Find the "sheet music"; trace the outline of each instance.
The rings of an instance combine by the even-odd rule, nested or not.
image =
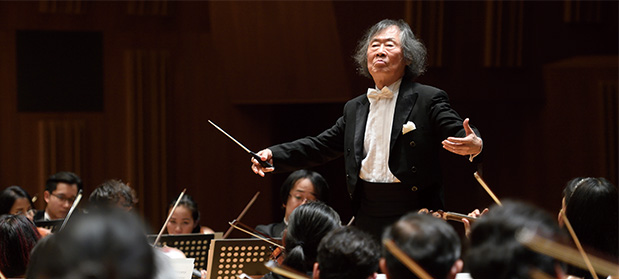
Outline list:
[[[174,270],[176,275],[175,279],[191,279],[192,275],[192,272],[194,268],[194,258],[170,258],[170,262]]]

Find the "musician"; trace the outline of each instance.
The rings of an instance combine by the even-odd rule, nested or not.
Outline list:
[[[128,211],[134,208],[138,201],[135,190],[120,180],[111,179],[104,182],[95,189],[89,196],[89,205],[92,207],[117,207]]]
[[[289,223],[284,236],[285,256],[282,264],[300,272],[304,274],[312,273],[314,263],[316,262],[318,245],[324,236],[331,231],[341,226],[341,222],[338,213],[329,206],[320,201],[316,201],[303,204],[297,207],[290,216]],[[282,277],[274,273],[269,273],[261,278],[268,279],[277,279]]]
[[[317,255],[317,260],[314,264],[313,269],[313,279],[375,279],[377,276],[376,272],[378,269],[380,254],[379,244],[368,234],[352,226],[345,226],[336,229],[325,235],[318,246]]]
[[[7,278],[16,277],[24,277],[30,259],[31,251],[41,237],[34,224],[23,215],[7,215],[0,215],[0,270]]]
[[[0,194],[0,215],[9,214],[15,215],[19,214],[23,215],[32,221],[34,216],[34,205],[30,196],[22,187],[16,185],[5,188]]]
[[[383,235],[383,239],[389,239],[409,257],[421,266],[432,278],[441,279],[453,279],[462,270],[463,262],[460,258],[461,252],[461,246],[460,239],[453,227],[443,220],[426,214],[409,213],[392,225],[386,229]],[[397,258],[389,251],[383,247],[383,257],[380,261],[380,266],[381,270],[389,279],[418,278]]]
[[[606,179],[601,177],[597,178],[593,177],[580,177],[572,179],[568,182],[563,192],[562,209],[559,214],[559,223],[562,227],[564,224],[561,214],[565,214],[570,223],[573,228],[576,235],[583,246],[587,253],[596,254],[600,256],[612,258],[612,262],[618,262],[619,246],[618,239],[619,231],[618,226],[619,221],[618,204],[619,195],[616,187]],[[567,274],[584,278],[592,278],[590,272],[570,265],[568,265]]]
[[[368,92],[346,103],[343,114],[334,125],[317,136],[304,138],[291,142],[272,146],[259,152],[261,159],[272,163],[275,168],[264,168],[252,157],[252,170],[261,176],[270,171],[287,171],[322,164],[341,156],[345,157],[345,169],[349,193],[353,201],[353,207],[356,214],[356,225],[379,239],[384,227],[394,222],[406,213],[423,207],[436,210],[443,208],[443,190],[441,184],[439,153],[441,147],[450,152],[466,156],[471,160],[482,151],[482,141],[477,130],[469,124],[469,119],[463,120],[450,106],[447,94],[442,90],[415,82],[416,78],[425,71],[426,49],[403,20],[384,20],[371,27],[358,45],[355,59],[362,74],[372,78],[375,84]]]
[[[284,231],[288,223],[289,217],[293,210],[306,201],[320,200],[327,203],[329,196],[329,186],[325,179],[319,173],[309,170],[302,169],[291,173],[283,183],[280,189],[280,199],[285,212],[284,218],[281,222],[264,225],[257,225],[255,230],[271,237],[282,237]]]
[[[146,232],[142,220],[132,212],[110,207],[103,209],[91,209],[88,214],[73,216],[64,229],[52,235],[45,238],[35,246],[27,272],[26,277],[30,279],[49,278],[63,279],[76,278],[100,278],[131,279],[154,278],[157,269],[155,261],[153,248],[147,243]]]
[[[78,192],[82,189],[82,181],[80,177],[74,173],[65,171],[51,175],[47,180],[45,186],[44,199],[47,204],[45,210],[41,210],[36,213],[34,217],[34,221],[45,221],[61,219],[65,218],[77,196]]]
[[[565,274],[557,260],[549,256],[538,253],[522,245],[516,238],[516,234],[524,229],[528,229],[540,236],[558,242],[566,242],[566,235],[549,214],[541,209],[526,203],[507,200],[502,202],[502,206],[496,205],[492,206],[486,214],[472,225],[470,237],[470,247],[465,261],[470,271],[471,276],[476,279],[519,279],[532,278],[530,273],[534,270],[538,270],[556,278],[564,278]]]
[[[183,195],[169,221],[166,227],[168,234],[188,234],[193,233],[214,234],[214,231],[208,227],[199,225],[200,217],[200,212],[198,208],[198,205],[190,195]],[[170,203],[168,212],[167,217],[176,203],[176,199]]]
[[[34,208],[34,204],[29,194],[22,188],[19,186],[16,185],[5,188],[0,194],[0,215],[9,214],[18,215],[22,215],[28,218],[32,222],[36,211]],[[51,230],[41,227],[36,227],[41,237],[45,237],[51,233]]]

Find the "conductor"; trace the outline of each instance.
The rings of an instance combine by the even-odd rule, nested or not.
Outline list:
[[[261,176],[275,170],[281,172],[310,167],[344,156],[347,185],[356,218],[356,226],[379,239],[384,228],[406,213],[420,208],[443,209],[443,195],[439,159],[441,147],[450,152],[468,157],[470,161],[481,152],[483,143],[478,130],[470,125],[468,119],[464,120],[451,108],[447,94],[443,90],[414,82],[425,70],[426,50],[405,21],[385,19],[372,26],[358,44],[355,58],[360,74],[372,78],[376,88],[368,88],[367,93],[346,102],[342,115],[332,127],[318,135],[272,146],[257,153],[263,161],[273,163],[273,168],[263,168],[257,160],[252,158],[252,171]]]

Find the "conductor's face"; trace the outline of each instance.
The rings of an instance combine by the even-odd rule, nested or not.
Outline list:
[[[378,32],[371,40],[367,50],[367,60],[369,72],[375,80],[379,79],[386,80],[399,79],[404,73],[406,62],[402,52],[400,36],[400,29],[396,26],[391,26]]]

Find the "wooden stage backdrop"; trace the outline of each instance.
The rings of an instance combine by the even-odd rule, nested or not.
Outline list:
[[[84,179],[86,197],[105,179],[122,179],[136,189],[140,198],[138,208],[156,232],[163,222],[167,206],[184,189],[199,202],[203,224],[224,232],[257,190],[262,193],[243,221],[250,226],[282,220],[278,190],[287,173],[260,178],[251,172],[248,155],[206,122],[212,120],[255,151],[283,141],[316,134],[331,126],[340,115],[345,101],[363,93],[373,82],[356,74],[351,57],[357,41],[368,27],[384,18],[405,18],[428,48],[429,68],[418,81],[447,90],[455,109],[480,129],[485,143],[480,171],[499,198],[523,199],[556,213],[561,204],[561,192],[566,181],[576,176],[603,176],[618,184],[618,24],[617,1],[271,1],[67,1],[0,1],[0,187],[19,185],[38,197],[37,207],[42,208],[43,185],[48,174],[63,170],[75,171]],[[445,153],[443,157],[447,210],[464,213],[491,205],[492,201],[475,180],[463,158]],[[346,221],[351,215],[344,179],[342,159],[315,169],[325,176],[333,188],[331,203]]]

